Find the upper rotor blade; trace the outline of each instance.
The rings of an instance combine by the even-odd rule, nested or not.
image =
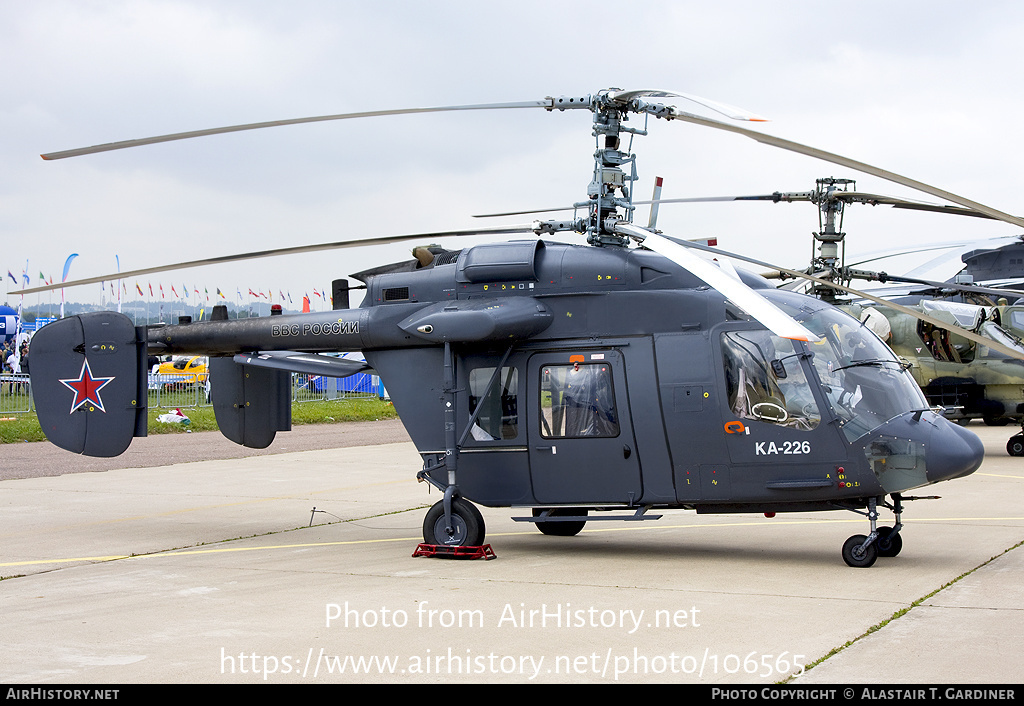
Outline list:
[[[708,108],[732,119],[756,122],[767,122],[765,118],[738,107],[686,93],[662,90],[640,89],[641,90],[618,91],[609,91],[607,95],[614,102],[625,104],[636,98],[643,97],[665,98],[680,97]]]
[[[88,147],[48,153],[40,156],[45,160],[54,160],[165,142],[226,133],[297,124],[380,116],[440,112],[526,108],[549,108],[553,105],[551,99],[537,101],[432,107],[371,111],[320,116],[245,124],[170,134],[159,136],[108,143]]]
[[[131,278],[163,272],[214,264],[218,264],[269,257],[373,245],[382,245],[420,239],[430,239],[448,236],[499,235],[536,232],[536,224],[532,224],[465,230],[459,230],[377,237],[328,243],[288,247],[223,256],[121,272],[38,287],[15,290],[10,293],[21,295],[49,291],[100,282]]]
[[[750,129],[684,112],[672,107],[666,117],[744,135],[759,142],[816,158],[878,177],[926,193],[979,212],[997,220],[1024,227],[1024,218],[1017,217],[949,192],[877,167],[822,150],[788,140],[761,133]]]
[[[691,242],[663,236],[666,239],[678,244],[746,262],[782,272],[791,276],[804,279],[836,289],[880,304],[959,335],[1011,357],[1024,360],[1024,353],[992,339],[981,336],[975,333],[923,313],[873,295],[810,275],[747,257]]]
[[[712,264],[696,256],[677,241],[625,223],[621,223],[615,226],[616,232],[636,239],[646,247],[666,257],[698,277],[725,296],[777,335],[790,339],[815,342],[819,338],[790,316],[749,287]]]

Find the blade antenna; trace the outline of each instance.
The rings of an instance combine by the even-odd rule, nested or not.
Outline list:
[[[657,175],[655,179],[649,218],[648,228],[652,231],[656,229],[656,225],[663,184],[663,178]]]

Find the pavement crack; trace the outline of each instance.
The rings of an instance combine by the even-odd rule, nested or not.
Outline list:
[[[805,666],[804,673],[834,657],[853,645],[881,629],[892,622],[910,613],[913,609],[923,605],[930,607],[942,608],[947,606],[936,606],[925,602],[929,599],[1012,551],[1024,545],[1024,541],[1015,544],[1001,552],[916,600],[906,607],[898,610],[890,617],[869,628],[861,635],[832,650],[822,657]],[[800,675],[791,675],[776,683],[789,683]]]

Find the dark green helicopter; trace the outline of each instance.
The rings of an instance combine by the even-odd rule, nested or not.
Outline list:
[[[607,89],[591,95],[558,97],[528,102],[351,113],[182,133],[43,155],[52,159],[213,134],[279,125],[403,113],[504,108],[591,111],[596,148],[592,180],[572,219],[296,247],[188,262],[63,283],[61,287],[246,258],[481,233],[527,237],[455,250],[419,249],[417,258],[354,275],[367,289],[360,308],[232,321],[221,306],[210,321],[135,328],[125,316],[109,311],[68,317],[40,329],[33,342],[32,382],[40,423],[51,442],[74,453],[113,457],[146,432],[146,360],[149,353],[209,355],[212,400],[220,430],[235,443],[264,448],[290,426],[290,376],[294,372],[343,377],[372,368],[381,377],[423,461],[416,477],[444,493],[423,519],[424,543],[444,548],[478,546],[485,541],[484,519],[475,505],[517,508],[546,535],[575,535],[590,521],[658,519],[663,509],[692,509],[700,513],[847,510],[867,517],[869,533],[850,536],[841,550],[847,565],[864,567],[900,553],[906,492],[975,472],[985,453],[977,437],[935,413],[898,358],[864,324],[817,297],[777,290],[763,277],[722,269],[694,253],[696,245],[632,223],[636,156],[621,149],[620,135],[645,133],[626,124],[633,114],[710,126],[899,182],[1022,226],[1013,216],[859,162],[649,100],[682,96],[738,119],[757,119],[729,106],[666,91]],[[551,238],[560,233],[585,233],[588,245],[567,244]],[[324,355],[336,351],[363,351],[365,364]],[[894,512],[892,525],[878,525],[880,506]]]

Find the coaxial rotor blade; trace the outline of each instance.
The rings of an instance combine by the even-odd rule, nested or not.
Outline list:
[[[411,240],[425,240],[448,236],[501,235],[525,233],[536,233],[537,224],[530,224],[466,230],[458,230],[376,237],[327,243],[288,247],[201,259],[179,263],[108,274],[100,276],[14,291],[12,294],[29,294],[107,281],[137,277],[169,271],[202,266],[278,256],[366,246],[391,244]]]
[[[859,192],[837,191],[829,194],[829,197],[847,203],[860,203],[868,205],[886,205],[898,208],[984,218],[996,220],[994,216],[969,208],[921,202],[889,196]],[[771,194],[742,196],[696,197],[672,199],[661,199],[658,203],[681,203],[735,201],[768,201],[777,202],[816,201],[816,192],[775,192]],[[633,202],[639,204],[649,202]]]
[[[899,209],[915,210],[991,219],[996,219],[991,215],[969,208],[920,202],[895,197],[857,192],[836,192],[832,195],[837,199],[849,203],[860,203],[870,205],[887,205]]]
[[[513,211],[497,213],[479,214],[473,214],[472,218],[488,218],[509,216],[518,215],[526,215],[559,212],[575,210],[577,206],[567,206],[565,207],[560,207],[537,209],[532,209],[517,211]]]
[[[868,205],[886,205],[898,208],[976,217],[996,220],[993,216],[969,208],[921,202],[881,195],[858,192],[837,191],[830,194],[831,198],[848,203],[860,203]],[[816,201],[816,192],[776,192],[765,195],[708,197],[697,197],[673,199],[661,199],[658,203],[681,203],[731,201],[768,201],[777,202]],[[638,204],[647,202],[633,202]]]
[[[299,124],[381,116],[445,112],[531,108],[542,108],[550,111],[582,108],[593,109],[590,96],[572,97],[561,96],[556,98],[547,97],[542,100],[379,110],[279,120],[214,128],[108,143],[87,147],[49,153],[40,156],[45,160],[54,160],[166,142],[227,133]],[[613,104],[626,103],[639,96],[664,97],[680,97],[707,107],[732,119],[741,120],[761,121],[765,119],[737,107],[685,93],[651,90],[629,91],[613,91],[600,94]]]
[[[613,105],[621,105],[623,109],[648,112],[670,120],[679,120],[743,135],[760,142],[820,159],[876,176],[933,195],[987,215],[992,218],[1024,227],[1024,220],[926,184],[864,163],[788,140],[761,133],[731,124],[682,111],[673,106],[655,106],[644,104],[640,97],[681,97],[698,103],[737,120],[760,121],[765,119],[733,106],[679,92],[645,89],[630,91],[610,90],[600,95]],[[560,97],[531,101],[399,109],[350,113],[300,118],[222,127],[104,144],[83,148],[43,154],[44,159],[51,160],[203,136],[295,124],[379,116],[421,113],[522,108],[543,108],[549,110],[573,108],[591,108],[589,97],[579,98]]]
[[[631,205],[635,206],[661,204],[712,202],[747,201],[811,201],[811,192],[777,193],[767,195],[735,196],[694,197],[631,201]],[[573,210],[583,207],[581,204],[573,206],[482,214],[473,214],[473,218],[485,218],[555,212]]]
[[[997,220],[996,217],[970,208],[921,202],[881,195],[858,192],[835,192],[830,196],[846,203],[859,203],[869,205],[886,205],[898,209],[915,210]],[[658,204],[752,201],[790,202],[815,200],[814,192],[775,192],[771,194],[756,195],[671,198],[631,202],[633,206]],[[539,209],[473,215],[474,218],[483,218],[574,210],[579,205],[555,208]]]
[[[1024,297],[1024,291],[1009,289],[1001,289],[985,287],[971,284],[964,284],[949,282],[941,282],[932,280],[884,274],[884,279],[880,278],[876,281],[919,284],[938,289],[998,296],[1014,295],[1018,297]]]
[[[679,120],[712,128],[736,133],[775,147],[802,154],[875,176],[937,197],[979,212],[997,220],[1024,227],[1024,218],[1016,217],[985,205],[913,179],[861,162],[819,149],[724,122],[699,116],[670,107],[668,113],[663,116],[671,120]]]
[[[850,266],[854,267],[877,261],[906,255],[932,251],[947,251],[921,267],[931,267],[936,262],[948,261],[955,264],[955,272],[963,269],[964,265],[961,257],[966,253],[977,250],[999,249],[1011,245],[1020,243],[1023,236],[1019,234],[1010,236],[1002,236],[988,239],[939,243],[907,249],[881,251],[864,254],[865,259],[854,262]]]
[[[633,238],[649,249],[666,257],[693,274],[721,293],[777,335],[794,340],[817,341],[818,337],[790,316],[749,287],[717,267],[692,253],[676,239],[669,239],[641,228],[620,222],[614,229],[618,233]]]
[[[329,115],[253,123],[169,134],[165,135],[102,144],[94,146],[49,153],[40,156],[45,160],[54,160],[159,143],[212,135],[297,124],[394,115],[479,110],[490,110],[524,108],[552,108],[552,99],[538,101],[530,101],[502,103],[414,108],[360,112]]]
[[[613,103],[620,103],[624,105],[637,98],[643,97],[664,98],[680,97],[713,110],[732,119],[756,122],[767,122],[765,118],[738,107],[686,93],[662,90],[644,89],[639,90],[619,91],[612,89],[606,94]]]
[[[805,273],[784,268],[755,259],[699,244],[662,235],[661,237],[684,247],[701,250],[721,256],[735,259],[782,272],[790,276],[804,279],[839,290],[858,297],[872,301],[931,324],[936,327],[952,332],[1011,357],[1024,360],[1024,353],[992,339],[981,336],[973,332],[904,306],[843,285],[825,280]]]

